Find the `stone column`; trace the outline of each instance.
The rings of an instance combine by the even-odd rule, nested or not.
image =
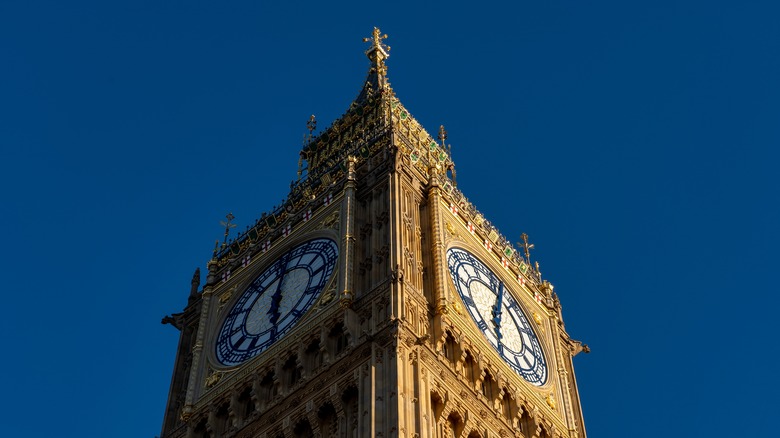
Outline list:
[[[354,279],[355,245],[355,209],[356,173],[355,168],[357,159],[351,156],[347,160],[347,179],[344,190],[344,198],[342,202],[342,215],[344,227],[344,233],[342,239],[341,251],[343,255],[342,262],[343,290],[341,291],[339,300],[341,308],[350,308],[354,299]]]

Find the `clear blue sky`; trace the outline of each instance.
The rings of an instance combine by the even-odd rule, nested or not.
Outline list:
[[[298,153],[309,114],[316,114],[322,128],[344,112],[361,87],[368,65],[361,40],[377,25],[390,36],[389,78],[400,100],[432,134],[441,123],[448,129],[461,190],[512,241],[525,231],[537,246],[534,256],[562,299],[567,330],[594,350],[574,360],[590,437],[652,437],[660,429],[673,436],[771,436],[776,430],[779,385],[775,339],[780,205],[780,84],[780,7],[777,2],[635,1],[404,2],[317,3],[169,1],[2,1],[0,7],[0,219],[5,249],[0,256],[3,301],[0,418],[4,436],[155,437],[159,432],[179,333],[159,319],[184,307],[193,269],[204,269],[225,214],[232,210],[241,229],[283,199],[296,172]]]

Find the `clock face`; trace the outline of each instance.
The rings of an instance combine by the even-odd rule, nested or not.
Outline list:
[[[321,238],[308,241],[295,247],[278,258],[253,280],[234,305],[226,317],[218,335],[216,345],[216,357],[221,364],[229,366],[236,365],[256,356],[285,335],[309,309],[326,285],[332,274],[338,260],[338,249],[336,243],[329,239]]]
[[[547,367],[540,343],[521,307],[498,276],[476,257],[467,251],[459,248],[451,248],[447,254],[448,267],[453,281],[472,318],[490,343],[504,360],[529,383],[539,387],[547,381]]]

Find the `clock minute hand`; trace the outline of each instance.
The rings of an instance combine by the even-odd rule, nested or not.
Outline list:
[[[493,318],[492,320],[496,328],[495,329],[497,338],[500,340],[502,336],[500,332],[501,317],[502,311],[501,309],[502,305],[504,286],[503,282],[499,282],[499,290],[497,300],[492,310]]]
[[[275,291],[271,298],[271,304],[270,308],[268,312],[270,322],[275,325],[277,321],[280,316],[279,308],[281,300],[281,289],[284,278],[282,266],[282,259],[278,263],[279,269],[278,273],[279,277],[277,286]],[[286,259],[284,262],[286,263]]]

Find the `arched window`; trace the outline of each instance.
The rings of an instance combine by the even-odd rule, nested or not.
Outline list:
[[[220,437],[224,435],[230,428],[229,419],[229,405],[226,401],[218,407],[215,417],[213,430],[216,437]]]
[[[241,423],[245,423],[249,418],[255,410],[255,405],[252,399],[252,390],[251,386],[248,386],[240,393],[237,399],[237,409],[233,409],[240,417]]]
[[[310,438],[314,436],[313,431],[310,424],[307,419],[303,418],[305,419],[300,420],[293,429],[293,434],[295,438]]]
[[[454,338],[451,333],[447,332],[447,335],[443,344],[442,348],[442,352],[444,356],[449,362],[455,364],[457,356],[456,355],[456,342]]]
[[[318,410],[318,417],[320,422],[319,426],[320,432],[322,438],[334,438],[338,436],[338,430],[337,415],[334,406],[330,403],[326,403]]]
[[[330,350],[333,352],[333,358],[339,355],[345,351],[348,345],[348,336],[343,324],[339,323],[330,330],[328,337]]]
[[[431,426],[435,426],[437,422],[442,414],[444,407],[444,403],[441,397],[438,393],[431,393],[431,407],[432,411],[431,413],[432,421]]]
[[[193,431],[193,438],[211,438],[211,435],[208,430],[207,423],[207,419],[203,418],[198,422]]]
[[[263,409],[270,404],[271,401],[276,397],[277,393],[277,388],[275,382],[275,374],[273,371],[269,371],[262,380],[260,384],[260,393],[258,397],[259,409]]]
[[[519,409],[519,418],[517,427],[519,431],[525,435],[528,430],[529,432],[530,428],[528,424],[530,418],[526,410],[521,407]]]
[[[513,417],[512,412],[512,401],[508,393],[508,391],[505,387],[504,394],[502,400],[502,411],[503,415],[507,421],[511,423]]]
[[[474,384],[476,381],[476,377],[478,373],[476,369],[476,364],[473,357],[470,352],[471,351],[466,350],[464,364],[463,363],[464,376],[470,385],[472,389]]]
[[[301,376],[301,372],[297,362],[297,356],[293,355],[285,362],[282,368],[285,378],[284,382],[285,386],[285,390],[289,390],[295,386],[299,381]]]
[[[358,389],[353,386],[347,388],[342,395],[342,401],[344,408],[344,433],[340,436],[352,437],[357,436],[358,424]]]
[[[495,383],[489,371],[485,371],[485,376],[482,382],[482,393],[489,401],[493,401],[495,397]]]
[[[305,351],[305,366],[307,375],[313,374],[322,364],[322,359],[321,348],[319,339],[315,339],[310,342]]]
[[[464,424],[461,420],[460,416],[455,412],[451,412],[447,419],[448,438],[459,438],[462,431],[464,427]]]

